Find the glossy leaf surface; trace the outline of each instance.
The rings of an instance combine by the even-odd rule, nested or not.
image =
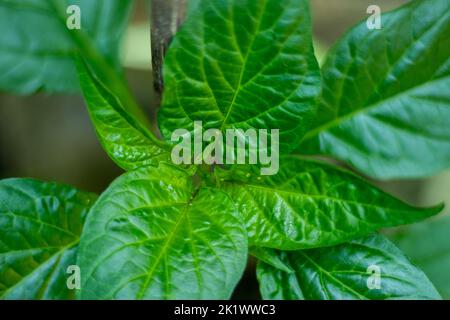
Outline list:
[[[150,164],[156,164],[162,160],[170,160],[170,149],[160,141],[141,123],[130,113],[124,107],[120,100],[102,84],[95,77],[83,61],[78,60],[77,64],[80,82],[87,106],[93,123],[100,141],[105,150],[112,159],[121,167],[126,170],[130,170]]]
[[[364,238],[346,243],[338,246],[300,251],[282,252],[277,252],[296,272],[288,274],[265,263],[258,264],[258,277],[260,284],[262,296],[266,299],[301,299],[301,291],[305,299],[327,300],[334,299],[368,299],[372,300],[387,299],[440,299],[439,294],[421,270],[411,264],[399,249],[380,235],[371,235]]]
[[[251,166],[240,175],[231,171],[218,173],[218,179],[222,179],[222,186],[232,197],[246,222],[251,245],[289,250],[332,245],[372,232],[380,228],[405,224],[421,220],[436,214],[442,210],[442,206],[423,209],[410,206],[371,185],[357,176],[322,163],[303,160],[295,157],[282,157],[280,161],[280,170],[276,176],[259,176],[259,169]]]
[[[87,212],[96,199],[96,195],[79,191],[71,187],[52,183],[45,183],[29,179],[10,179],[0,181],[0,298],[5,299],[71,299],[75,297],[75,291],[68,289],[66,282],[69,276],[66,272],[68,266],[76,264],[76,257],[79,239]]]
[[[164,68],[165,90],[162,108],[159,115],[159,122],[162,133],[168,140],[175,129],[184,128],[193,132],[193,121],[202,121],[204,128],[215,128],[223,131],[230,128],[247,129],[279,129],[281,149],[288,150],[294,148],[309,126],[315,110],[315,100],[320,91],[320,78],[318,65],[313,53],[308,0],[214,0],[199,0],[191,12],[183,26],[175,37],[167,54]]]
[[[227,195],[216,189],[202,188],[196,191],[190,181],[192,173],[162,163],[158,168],[154,167],[147,167],[127,173],[116,180],[101,197],[92,210],[86,225],[81,242],[79,262],[82,272],[82,281],[81,299],[225,299],[229,298],[245,267],[247,254],[247,242],[245,229],[233,204]]]
[[[382,179],[422,177],[450,167],[450,127],[448,123],[450,116],[450,3],[446,0],[429,0],[425,1],[413,1],[397,10],[382,14],[382,30],[368,30],[365,20],[347,33],[334,47],[329,54],[322,71],[324,88],[316,123],[314,127],[305,138],[303,145],[297,150],[301,153],[320,153],[344,160],[367,175]]]

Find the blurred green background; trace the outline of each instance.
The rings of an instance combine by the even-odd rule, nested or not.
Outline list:
[[[17,97],[0,93],[0,178],[19,177],[29,177],[70,184],[87,191],[100,192],[105,189],[112,180],[121,174],[121,170],[106,156],[97,139],[81,96],[75,95],[67,96],[63,95],[55,96],[40,94],[27,97]],[[385,231],[415,263],[425,271],[445,299],[450,299],[450,195],[450,169],[435,176],[420,180],[374,182],[385,190],[412,204],[419,205],[432,205],[446,200],[448,207],[445,214],[419,224]],[[150,29],[148,19],[148,6],[146,0],[136,0],[134,14],[123,43],[122,55],[128,82],[137,99],[152,120],[155,120],[156,108],[152,83],[150,49]],[[311,0],[317,53],[321,61],[328,48],[352,25],[368,16],[366,10],[369,5],[376,4],[380,6],[383,12],[393,9],[407,1],[400,0]],[[244,276],[235,294],[235,298],[259,298],[255,276],[253,270],[254,260],[250,259],[249,270]]]

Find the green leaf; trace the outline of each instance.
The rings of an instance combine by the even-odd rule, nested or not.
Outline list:
[[[257,277],[259,284],[262,297],[266,300],[303,300],[305,299],[296,276],[295,272],[286,272],[277,267],[263,261],[265,260],[260,260],[257,265]],[[280,260],[286,260],[285,253],[273,251],[271,260],[279,259]],[[289,262],[284,262],[285,267],[292,269],[288,263]]]
[[[306,299],[322,300],[339,299],[369,299],[373,300],[388,299],[440,299],[439,294],[422,271],[412,265],[399,249],[380,235],[371,235],[361,239],[352,241],[338,246],[300,251],[278,252],[279,256],[294,269],[295,273],[288,274],[267,264],[260,262],[257,269],[257,273],[263,299],[282,298],[294,298],[301,299],[300,291]]]
[[[264,262],[286,273],[291,273],[295,271],[288,265],[283,262],[281,258],[277,255],[272,253],[273,249],[266,248],[260,247],[250,247],[248,252],[259,260]]]
[[[193,172],[188,172],[162,163],[159,167],[147,167],[127,173],[116,180],[101,197],[92,209],[86,224],[80,246],[79,263],[82,274],[81,298],[86,299],[224,299],[229,298],[245,267],[247,256],[247,242],[245,229],[233,204],[227,195],[217,189],[203,188],[195,190],[191,180]]]
[[[403,228],[397,233],[390,238],[411,260],[415,264],[420,267],[434,284],[444,299],[450,299],[450,236],[450,217],[446,216],[441,218],[427,222]]]
[[[75,265],[79,239],[87,212],[96,199],[96,195],[79,191],[71,187],[52,183],[46,183],[28,179],[10,179],[0,181],[0,299],[71,299],[75,297],[75,292],[67,288],[66,281],[69,276],[66,272],[68,266]]]
[[[192,10],[182,28],[175,37],[166,56],[164,68],[165,90],[162,106],[159,116],[159,123],[163,136],[169,140],[173,131],[182,127],[194,132],[193,121],[202,121],[204,129],[215,128],[223,131],[227,129],[279,129],[281,150],[292,150],[298,143],[311,123],[315,110],[315,101],[320,91],[320,77],[318,65],[313,53],[308,0],[219,0],[213,1],[201,0],[196,2],[196,10]]]
[[[310,248],[337,244],[372,232],[382,227],[395,226],[415,222],[436,214],[442,210],[442,205],[431,208],[421,209],[410,206],[374,187],[355,175],[321,163],[304,160],[292,156],[280,158],[280,171],[275,176],[259,176],[259,169],[254,166],[242,166],[249,171],[244,175],[235,174],[233,171],[217,172],[218,178],[223,188],[233,199],[246,222],[250,245],[288,250]]]
[[[90,115],[100,141],[102,145],[110,157],[121,167],[126,170],[131,170],[143,166],[151,164],[157,164],[160,160],[170,160],[170,151],[167,145],[160,141],[142,124],[130,113],[126,111],[121,102],[112,92],[107,89],[98,81],[84,62],[79,58],[77,65],[81,87],[84,94]]]
[[[75,67],[73,63],[73,59],[77,51],[81,51],[84,57],[94,63],[104,78],[117,79],[116,70],[119,66],[119,47],[121,35],[126,26],[132,3],[133,2],[129,0],[0,0],[0,27],[2,34],[0,41],[0,89],[20,94],[30,94],[40,90],[47,92],[75,92],[78,88]],[[81,11],[81,30],[69,30],[66,25],[66,19],[71,15],[66,13],[68,7],[73,4],[78,5]]]
[[[366,174],[381,179],[418,177],[427,176],[450,166],[450,93],[450,2],[446,0],[430,0],[426,1],[413,1],[397,10],[382,14],[382,30],[368,30],[365,20],[344,36],[332,49],[322,70],[324,87],[317,120],[313,130],[308,133],[298,151],[329,155],[345,161]]]

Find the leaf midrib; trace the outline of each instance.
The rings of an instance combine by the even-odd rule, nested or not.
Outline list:
[[[450,80],[450,76],[445,76],[433,79],[432,81],[429,81],[412,87],[407,90],[398,93],[383,100],[378,101],[371,105],[357,109],[351,112],[341,116],[337,117],[330,121],[308,132],[304,137],[302,141],[303,142],[307,141],[315,137],[322,132],[326,131],[331,128],[335,127],[344,122],[356,116],[370,111],[400,97],[413,91],[418,89],[422,89],[423,87],[430,86],[434,85],[434,83],[442,81],[446,79]]]
[[[262,19],[266,10],[267,5],[268,1],[264,1],[264,6],[263,4],[260,14],[259,12],[258,23],[255,29],[255,32],[250,43],[247,51],[243,59],[241,71],[239,77],[238,83],[231,102],[229,106],[226,114],[220,128],[221,132],[223,130],[230,116],[236,101],[238,95],[240,91],[243,78],[246,68],[250,54],[252,51],[253,46],[261,27]]]
[[[357,205],[372,207],[388,211],[392,211],[392,209],[368,203],[353,201],[355,200],[350,200],[337,198],[325,195],[314,195],[293,191],[278,189],[273,188],[264,186],[233,182],[230,184],[237,184],[242,187],[246,187],[268,191],[274,193],[282,193],[295,195],[306,198],[310,198],[330,200],[338,202],[342,202]],[[394,211],[399,212],[409,213],[411,210],[405,210],[395,209]]]
[[[35,218],[35,217],[25,215],[9,211],[11,212],[0,212],[0,216],[4,215],[8,215],[14,217],[12,218],[17,217],[26,220],[28,220],[35,223],[40,224],[49,228],[55,230],[72,237],[79,237],[79,235],[77,235],[69,230],[64,229],[56,225],[51,224],[45,221],[40,220]]]
[[[450,77],[447,75],[441,77],[435,78],[431,81],[430,81],[416,85],[404,91],[398,92],[398,93],[383,100],[376,101],[375,103],[367,105],[373,96],[373,94],[369,98],[365,103],[363,103],[362,107],[342,116],[338,116],[332,120],[312,130],[306,134],[302,140],[302,142],[309,140],[322,132],[327,130],[330,128],[338,125],[342,122],[344,122],[357,115],[368,111],[384,103],[416,89],[420,88],[436,81],[439,81]],[[398,62],[392,64],[386,72],[386,75],[384,79],[378,83],[375,89],[374,87],[373,93],[374,93],[378,92],[379,88],[384,82],[391,73],[393,69],[398,63],[404,57],[406,52],[410,49],[414,42],[409,46],[407,47],[401,55]],[[421,34],[419,39],[415,39],[415,43],[416,42],[439,24],[437,23],[441,21],[449,14],[447,13],[442,16],[438,21],[430,25],[428,29]],[[399,11],[403,9],[401,7],[394,11]],[[414,2],[409,5],[414,5]],[[445,65],[446,61],[442,64]],[[342,81],[343,84],[346,81]]]
[[[45,263],[49,261],[56,256],[61,255],[66,251],[79,244],[80,239],[79,238],[65,246],[60,248],[60,250],[56,251],[40,264],[39,266],[29,273],[19,281],[17,283],[10,287],[6,290],[0,295],[0,299],[4,299],[6,296],[8,294],[14,289],[17,287],[24,281],[36,273]]]
[[[145,279],[142,285],[140,290],[137,294],[136,298],[140,300],[142,299],[147,289],[152,277],[154,274],[158,265],[159,265],[160,261],[164,256],[167,252],[167,250],[175,237],[177,231],[180,226],[182,221],[187,217],[189,206],[189,202],[185,202],[185,207],[183,211],[178,218],[173,228],[166,239],[165,243],[164,243],[149,272],[145,275]]]
[[[333,274],[329,272],[321,266],[304,252],[300,251],[298,251],[300,255],[301,255],[316,268],[320,273],[325,275],[329,278],[333,280],[344,288],[348,290],[350,292],[354,294],[359,298],[370,300],[369,298],[359,293],[337,278],[332,275]],[[323,289],[326,289],[325,285]]]

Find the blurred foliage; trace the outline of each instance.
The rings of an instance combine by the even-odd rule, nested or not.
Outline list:
[[[390,237],[408,257],[419,267],[424,271],[440,293],[444,299],[450,299],[450,216],[446,215],[442,217],[403,228]]]
[[[129,26],[128,30],[126,31],[123,48],[122,50],[123,60],[122,60],[125,67],[130,68],[144,70],[151,70],[151,49],[149,41],[150,37],[150,23],[146,22],[139,22]]]

